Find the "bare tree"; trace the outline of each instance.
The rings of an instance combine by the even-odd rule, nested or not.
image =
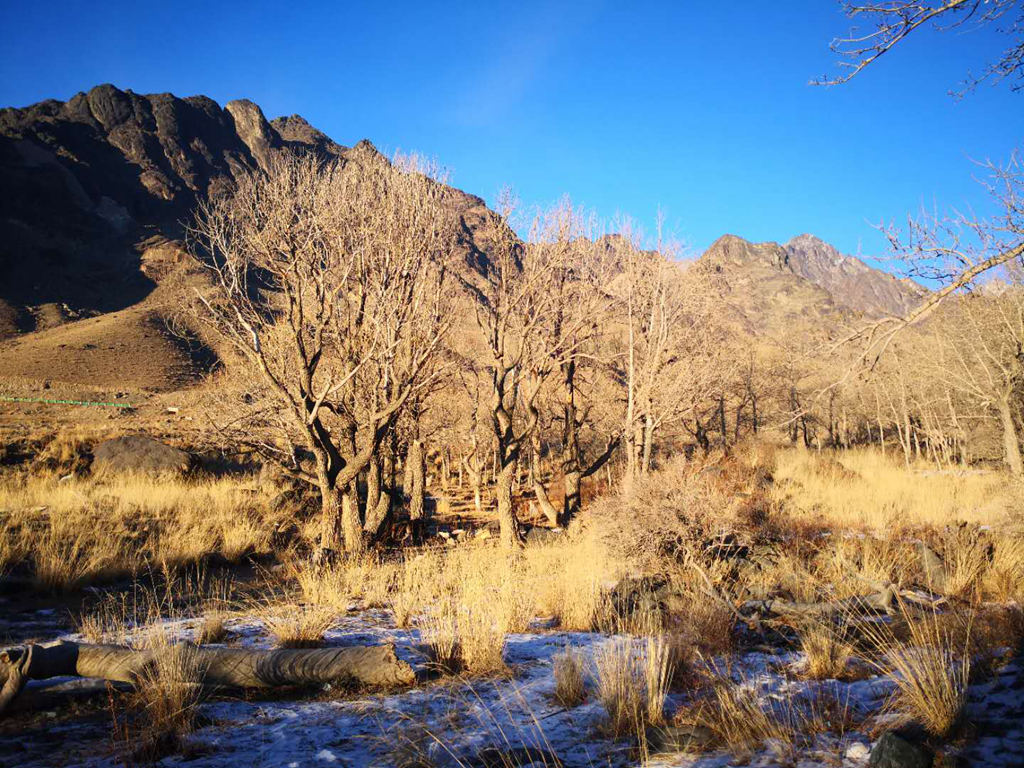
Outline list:
[[[1009,45],[977,76],[968,76],[964,90],[972,88],[984,80],[1013,79],[1012,90],[1024,89],[1024,8],[1018,0],[890,0],[865,4],[842,0],[841,5],[847,16],[863,24],[863,28],[855,28],[845,37],[836,38],[830,46],[840,57],[841,75],[819,79],[816,84],[833,85],[847,82],[920,29],[931,27],[936,30],[965,29],[995,25],[1011,39]]]
[[[527,272],[548,275],[544,289],[551,298],[541,321],[534,327],[536,349],[530,360],[524,399],[531,439],[533,490],[538,503],[552,525],[565,525],[580,510],[582,480],[598,471],[608,461],[619,441],[619,434],[609,435],[604,450],[590,460],[585,459],[580,437],[586,414],[580,410],[580,377],[587,364],[596,358],[600,334],[609,317],[614,301],[603,287],[610,278],[606,242],[594,240],[594,220],[566,198],[550,209],[536,215],[531,228],[530,242],[524,254]],[[554,419],[561,423],[559,462],[563,480],[563,501],[558,510],[548,497],[540,476],[542,453],[541,390],[549,380],[557,393]]]
[[[524,400],[529,411],[530,404],[539,394],[541,382],[536,361],[542,354],[538,331],[549,322],[554,302],[548,284],[554,264],[541,259],[525,258],[524,246],[507,223],[516,208],[510,193],[504,193],[498,207],[502,222],[495,228],[483,269],[462,271],[459,275],[464,287],[473,300],[476,321],[483,340],[483,364],[489,379],[488,405],[497,451],[496,505],[502,543],[510,548],[521,543],[521,531],[513,507],[513,489],[516,473],[525,443],[536,424],[534,420],[520,418],[519,407]]]
[[[1004,461],[1012,473],[1018,476],[1024,474],[1024,464],[1021,454],[1018,412],[1024,381],[1024,290],[1019,285],[991,286],[986,290],[963,297],[948,306],[939,321],[935,375],[997,416],[1001,436]]]
[[[627,480],[632,480],[650,469],[656,431],[663,426],[678,422],[688,416],[700,420],[696,411],[714,391],[720,390],[727,376],[723,371],[725,334],[715,319],[715,294],[710,284],[711,275],[697,269],[685,270],[671,257],[676,252],[670,244],[660,243],[658,250],[648,251],[639,247],[636,238],[627,236],[617,240],[622,250],[620,261],[624,271],[619,288],[624,330],[624,350],[620,358],[619,378],[625,391],[624,438]]]
[[[347,163],[322,163],[313,157],[287,157],[265,173],[242,177],[233,193],[202,205],[192,236],[196,253],[213,275],[214,289],[200,294],[197,311],[234,350],[241,375],[248,375],[253,407],[234,422],[243,429],[255,413],[277,410],[288,439],[300,440],[315,458],[314,467],[289,466],[291,473],[319,488],[321,500],[320,554],[344,547],[355,552],[365,547],[363,524],[367,517],[356,490],[356,478],[372,464],[379,488],[379,448],[410,400],[431,386],[437,375],[438,352],[450,323],[445,294],[446,268],[457,224],[443,186],[429,177],[415,160],[395,166],[373,151]],[[281,459],[292,451],[276,451],[262,444],[265,455]],[[375,509],[369,519],[381,522]]]

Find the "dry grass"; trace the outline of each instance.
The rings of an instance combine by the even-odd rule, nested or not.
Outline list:
[[[152,661],[137,679],[134,691],[129,699],[132,712],[123,729],[122,736],[135,761],[153,762],[172,752],[179,750],[184,739],[194,730],[199,706],[203,699],[203,682],[205,673],[195,647],[187,644],[172,643],[164,633],[157,632],[152,635],[150,647]]]
[[[895,529],[945,525],[957,520],[982,524],[1000,524],[1019,499],[1019,491],[999,472],[939,470],[930,465],[906,467],[902,459],[894,454],[884,455],[877,449],[860,449],[825,455],[827,463],[837,462],[846,472],[822,471],[823,460],[814,452],[798,450],[779,451],[777,459],[775,496],[791,515],[838,527],[858,527],[887,533]]]
[[[606,729],[613,738],[642,734],[648,725],[663,723],[666,697],[675,673],[673,666],[675,657],[671,640],[663,635],[646,637],[639,649],[634,639],[627,637],[613,637],[599,647],[593,657],[598,697],[607,714]]]
[[[807,678],[818,680],[839,679],[845,676],[854,657],[854,647],[849,638],[846,623],[837,624],[820,621],[810,621],[799,629],[799,641],[800,649],[806,658],[806,665],[803,671]]]
[[[227,616],[224,612],[215,609],[208,611],[203,617],[199,629],[197,633],[196,642],[200,644],[220,643],[224,641],[228,634],[226,623]]]
[[[434,610],[421,617],[420,624],[421,636],[427,647],[430,661],[439,672],[446,674],[454,674],[460,671],[463,665],[459,640],[459,616],[454,601],[445,601],[436,605]]]
[[[949,736],[962,720],[967,701],[967,691],[971,670],[971,623],[954,631],[950,625],[934,615],[917,618],[901,603],[900,626],[905,627],[906,638],[898,637],[892,626],[885,624],[864,624],[863,630],[875,653],[867,660],[881,673],[893,677],[897,685],[897,690],[891,702],[893,708],[907,718],[917,723],[939,739]]]
[[[333,627],[336,621],[334,613],[322,606],[310,605],[265,604],[260,611],[260,620],[277,645],[282,648],[314,648],[322,645],[325,633]]]
[[[176,569],[218,552],[232,562],[246,555],[264,553],[270,550],[270,536],[282,513],[271,513],[263,498],[244,491],[249,478],[194,480],[132,476],[102,479],[76,477],[63,482],[50,475],[41,476],[0,474],[0,570],[26,569],[40,588],[51,590],[72,589],[110,577],[134,574],[144,569]]]
[[[645,688],[645,703],[646,719],[648,723],[657,725],[664,724],[666,698],[673,681],[676,677],[675,665],[678,651],[678,647],[669,636],[663,634],[647,637],[644,653],[643,665]]]
[[[584,671],[584,660],[582,654],[568,647],[565,651],[556,655],[553,660],[553,674],[555,681],[554,699],[562,706],[568,709],[578,706],[586,700],[586,683]]]
[[[610,639],[601,645],[594,654],[594,662],[597,684],[597,696],[607,714],[606,727],[611,736],[619,738],[636,733],[642,726],[644,710],[645,684],[642,664],[638,663],[632,639],[618,637]]]

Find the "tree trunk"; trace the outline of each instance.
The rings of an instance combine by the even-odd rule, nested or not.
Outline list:
[[[363,523],[360,515],[359,500],[355,480],[353,480],[341,495],[341,514],[345,551],[350,554],[357,554],[365,551],[365,539],[363,535]]]
[[[653,436],[655,427],[654,422],[649,412],[645,417],[643,431],[641,473],[645,475],[649,473],[651,467],[651,463],[653,444]]]
[[[325,476],[320,479],[321,505],[321,524],[319,548],[321,557],[326,557],[332,553],[340,551],[342,547],[342,529],[341,525],[342,511],[342,495],[339,491]]]
[[[1011,473],[1015,476],[1021,476],[1024,472],[1019,438],[1014,420],[1010,401],[1007,396],[999,400],[998,407],[1002,431],[1004,455],[1005,462]]]
[[[381,537],[390,516],[391,506],[390,495],[383,486],[382,477],[389,474],[388,467],[382,468],[380,460],[373,460],[369,465],[367,475],[366,509],[363,530],[370,542],[376,542]]]
[[[520,546],[522,542],[521,532],[514,512],[512,488],[517,465],[514,455],[504,461],[498,474],[495,491],[501,543],[506,547],[510,549]]]
[[[371,686],[411,685],[417,678],[412,667],[397,657],[393,645],[377,645],[314,649],[257,650],[253,649],[194,646],[197,665],[203,672],[203,685],[237,688],[267,688],[297,685],[318,685],[348,681]],[[7,649],[0,654],[0,686],[8,689],[7,682],[12,673],[27,679],[42,679],[71,676],[135,683],[159,651],[59,641]]]
[[[410,486],[408,490],[410,519],[414,521],[422,521],[425,510],[425,460],[422,442],[418,439],[414,439],[410,444],[407,459],[409,466],[408,476],[410,481]]]

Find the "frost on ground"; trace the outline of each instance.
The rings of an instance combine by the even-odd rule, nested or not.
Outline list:
[[[608,766],[721,766],[730,765],[867,766],[872,742],[886,720],[877,716],[894,688],[893,680],[875,676],[850,682],[804,680],[797,674],[803,661],[799,653],[750,652],[732,658],[720,672],[754,693],[760,702],[785,716],[813,702],[828,702],[833,709],[821,720],[832,726],[793,744],[769,741],[742,756],[724,751],[648,755],[646,764],[633,739],[613,740],[604,731],[605,711],[595,695],[592,679],[585,703],[568,710],[554,701],[554,655],[572,646],[591,662],[607,634],[539,631],[508,636],[505,656],[512,673],[504,677],[484,680],[441,679],[399,692],[372,695],[326,690],[298,697],[212,699],[202,705],[200,727],[190,736],[184,752],[164,758],[159,765],[219,768],[226,766],[508,766]],[[100,767],[124,764],[110,733],[110,714],[79,718],[43,712],[39,720],[19,734],[0,735],[0,765]],[[961,751],[971,765],[1024,765],[1024,662],[1012,660],[994,679],[972,686],[969,713],[975,736]],[[324,640],[330,645],[392,642],[408,661],[424,664],[418,631],[394,629],[386,611],[366,611],[342,618]],[[230,642],[242,646],[267,648],[270,644],[258,620],[239,618],[229,620]],[[180,620],[164,624],[166,631],[182,639],[193,639],[199,623]],[[686,694],[671,694],[668,713],[686,704]]]

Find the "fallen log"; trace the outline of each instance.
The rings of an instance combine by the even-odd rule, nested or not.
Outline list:
[[[267,650],[194,646],[198,668],[203,670],[203,683],[212,687],[245,688],[266,688],[350,682],[376,687],[387,687],[413,684],[416,679],[415,671],[408,663],[398,658],[392,645],[376,645],[332,648]],[[17,696],[27,680],[71,676],[135,683],[143,672],[153,663],[155,651],[110,645],[99,645],[60,641],[6,649],[0,653],[0,712]]]
[[[891,586],[877,593],[831,601],[815,602],[798,602],[779,598],[747,601],[739,609],[741,613],[767,614],[822,617],[840,614],[851,614],[867,612],[878,612],[891,613],[895,610],[897,591]]]

